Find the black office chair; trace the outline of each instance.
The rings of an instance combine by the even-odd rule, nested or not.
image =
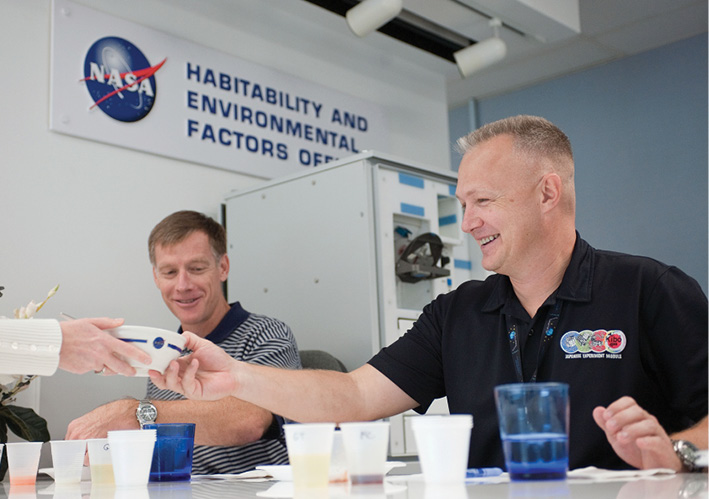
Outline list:
[[[319,369],[330,370],[347,373],[348,372],[344,364],[338,359],[330,353],[320,350],[299,350],[302,365],[304,369]]]

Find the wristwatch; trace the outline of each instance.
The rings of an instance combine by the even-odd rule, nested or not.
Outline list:
[[[153,403],[149,400],[145,399],[140,401],[138,406],[136,410],[136,417],[142,429],[145,424],[155,423],[157,416],[157,409]]]
[[[684,471],[691,472],[697,471],[700,468],[697,466],[698,450],[697,446],[690,442],[685,440],[672,440],[673,448],[681,463]]]

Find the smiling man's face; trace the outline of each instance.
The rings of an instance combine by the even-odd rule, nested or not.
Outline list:
[[[531,167],[513,147],[514,139],[508,135],[500,135],[478,145],[466,154],[461,161],[456,194],[464,209],[462,230],[472,235],[480,247],[483,255],[482,266],[487,270],[513,277],[529,266],[529,249],[537,246],[538,231],[541,221],[540,198],[538,191],[539,174],[537,169]]]
[[[155,245],[155,263],[153,270],[155,282],[161,293],[164,301],[173,314],[179,319],[184,330],[205,336],[211,332],[221,320],[230,308],[222,292],[222,284],[228,276],[229,266],[228,256],[224,255],[219,259],[215,257],[206,234],[197,230],[178,243],[169,246]]]

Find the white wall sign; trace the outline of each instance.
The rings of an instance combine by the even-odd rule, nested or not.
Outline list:
[[[108,15],[66,0],[54,0],[52,18],[51,91],[50,130],[266,178],[292,173],[368,149],[388,151],[388,134],[383,111],[379,106],[314,83]]]

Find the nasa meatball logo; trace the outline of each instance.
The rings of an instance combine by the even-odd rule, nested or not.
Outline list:
[[[99,107],[105,114],[116,120],[124,122],[135,122],[141,120],[152,110],[157,94],[157,88],[155,74],[167,59],[152,67],[145,55],[133,43],[118,37],[107,37],[97,40],[87,51],[84,63],[84,83],[94,103],[91,108]]]

